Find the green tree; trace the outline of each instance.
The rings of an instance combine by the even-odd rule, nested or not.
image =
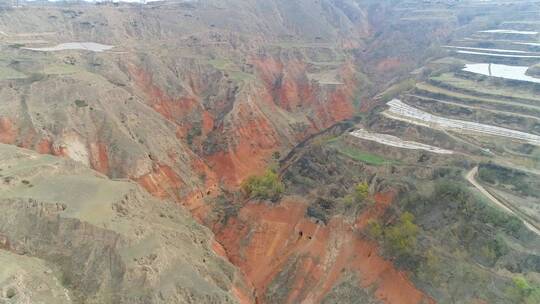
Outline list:
[[[512,285],[507,292],[510,297],[517,303],[532,304],[540,303],[540,287],[536,285],[532,285],[523,277],[519,276],[512,279]]]
[[[368,223],[367,231],[368,235],[375,239],[379,239],[383,236],[384,230],[383,232],[383,228],[379,221],[372,219],[370,219]]]
[[[357,203],[361,202],[365,200],[369,194],[369,186],[367,182],[364,182],[357,184],[354,190],[354,199]]]
[[[441,260],[439,256],[433,249],[428,249],[423,256],[423,260],[419,267],[415,270],[418,277],[422,280],[426,281],[430,281],[434,286],[438,286],[442,281],[440,272]]]
[[[407,255],[411,255],[414,251],[416,247],[418,231],[418,226],[414,222],[414,215],[408,212],[404,212],[400,217],[399,222],[386,229],[385,234],[385,239],[389,249],[395,255],[400,256]]]
[[[251,198],[268,199],[274,201],[276,201],[285,190],[285,186],[280,180],[278,174],[273,170],[268,169],[263,175],[259,176],[251,176],[246,179],[241,185],[242,189],[247,196]]]

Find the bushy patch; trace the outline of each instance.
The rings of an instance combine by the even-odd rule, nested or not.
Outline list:
[[[540,286],[529,283],[525,278],[519,276],[513,278],[511,287],[508,288],[507,293],[516,303],[522,303],[527,304],[540,303]]]
[[[357,206],[363,204],[361,203],[365,202],[369,195],[369,184],[366,182],[362,182],[357,184],[354,188],[353,192],[347,195],[343,198],[343,202],[344,202],[346,208],[352,208],[353,206]]]
[[[369,186],[367,182],[364,182],[357,184],[354,190],[354,198],[356,202],[360,202],[366,199],[369,194]]]
[[[498,229],[500,229],[510,235],[519,238],[522,231],[526,230],[522,222],[516,217],[505,213],[487,204],[480,201],[472,195],[464,185],[447,179],[437,181],[434,193],[428,197],[424,197],[420,196],[410,197],[405,200],[405,208],[412,211],[416,214],[422,214],[430,211],[437,207],[443,209],[447,219],[453,218],[455,221],[459,219],[468,222],[469,225],[482,223],[489,224]]]
[[[414,222],[414,215],[408,212],[404,212],[406,213],[401,214],[399,221],[395,224],[387,228],[385,232],[385,237],[386,243],[391,252],[398,256],[411,255],[416,247],[417,238],[418,232],[418,226]]]
[[[395,223],[384,227],[380,222],[374,220],[370,221],[367,230],[368,234],[373,238],[377,239],[382,242],[387,253],[404,261],[413,256],[416,250],[417,240],[419,231],[419,227],[414,222],[414,214],[407,212],[403,212]]]
[[[531,182],[532,178],[528,177],[525,173],[513,169],[507,168],[493,164],[482,164],[479,169],[479,178],[484,181],[490,184],[495,185],[501,184],[510,186],[513,190],[523,195],[530,196],[539,197],[536,189],[538,185]]]
[[[267,170],[263,175],[257,176],[250,176],[242,183],[241,187],[243,191],[248,197],[268,200],[277,201],[281,195],[285,191],[285,187],[279,178],[278,174],[273,170]]]
[[[77,99],[73,102],[75,103],[77,107],[87,107],[88,105],[88,103],[84,100]]]

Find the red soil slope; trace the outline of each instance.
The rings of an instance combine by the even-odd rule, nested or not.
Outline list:
[[[195,124],[201,125],[201,134],[191,142],[195,146],[200,146],[203,140],[213,132],[224,141],[223,147],[205,158],[225,185],[236,186],[249,175],[263,171],[273,152],[281,149],[285,146],[297,143],[314,133],[352,116],[356,80],[353,65],[348,63],[343,65],[338,71],[339,77],[343,84],[330,86],[321,85],[308,79],[308,65],[301,60],[295,59],[281,59],[270,57],[251,58],[251,63],[255,68],[255,74],[260,81],[247,85],[241,85],[240,92],[235,96],[228,113],[218,122],[212,113],[220,113],[225,109],[220,101],[209,106],[213,109],[205,109],[200,97],[191,95],[205,90],[199,87],[190,87],[191,92],[185,96],[170,96],[156,83],[148,72],[132,65],[129,70],[135,81],[137,88],[143,92],[149,105],[166,119],[177,125],[176,133],[179,138],[185,140]],[[304,130],[296,130],[289,122],[283,111],[293,113],[297,117],[305,119],[310,124]],[[190,75],[191,83],[204,83],[200,79],[201,75]]]
[[[384,303],[420,303],[424,301],[433,302],[412,284],[405,273],[398,271],[391,262],[379,255],[377,245],[361,236],[360,232],[370,219],[378,217],[392,201],[393,193],[375,195],[377,205],[359,216],[355,223],[348,223],[342,218],[334,218],[326,225],[318,224],[305,217],[307,205],[301,198],[289,198],[275,205],[248,203],[240,211],[238,217],[230,218],[227,223],[214,229],[219,243],[214,244],[214,250],[238,266],[253,289],[257,303],[267,303],[265,296],[274,279],[292,265],[297,266],[288,279],[293,284],[286,296],[286,303],[319,303],[339,281],[346,271],[353,271],[360,279],[360,287],[375,290],[374,295]],[[216,122],[214,117],[200,105],[196,97],[169,98],[142,70],[137,70],[138,85],[149,98],[148,102],[155,111],[178,126],[179,137],[183,139],[191,127],[189,118],[200,117],[203,137],[215,131],[227,138],[227,145],[221,150],[206,157],[207,167],[203,160],[191,167],[207,177],[204,189],[195,190],[181,200],[201,221],[210,210],[202,199],[212,193],[220,182],[235,188],[246,176],[260,172],[265,168],[273,152],[283,146],[284,132],[268,114],[265,109],[276,107],[296,115],[305,115],[312,125],[304,134],[294,134],[295,140],[299,141],[312,133],[352,116],[355,85],[354,71],[351,65],[346,64],[339,69],[339,78],[344,84],[326,88],[308,80],[306,64],[298,60],[283,61],[270,57],[252,60],[258,75],[264,85],[261,92],[243,94],[235,101],[226,121]],[[157,166],[153,172],[140,178],[138,182],[155,195],[161,197],[170,197],[174,190],[184,187],[184,183],[167,167]],[[253,301],[250,291],[236,286],[233,292],[242,303],[249,303]],[[391,64],[383,64],[382,68],[391,68]],[[280,113],[277,108],[271,113]]]
[[[267,161],[270,157],[273,151],[278,150],[281,144],[278,131],[269,119],[258,107],[250,105],[248,101],[241,101],[236,107],[231,115],[232,125],[229,136],[234,139],[225,151],[221,151],[208,157],[209,162],[212,166],[217,175],[221,177],[226,184],[231,185],[237,185],[247,176],[263,170],[267,165]]]
[[[18,132],[11,119],[7,117],[0,117],[0,143],[8,144],[12,144],[16,141]]]
[[[361,279],[360,288],[375,288],[375,296],[384,303],[416,304],[424,301],[433,302],[410,282],[406,274],[396,270],[392,263],[379,255],[376,244],[360,236],[358,231],[363,227],[365,220],[380,215],[389,201],[390,194],[376,195],[377,206],[365,213],[355,227],[340,218],[334,218],[325,226],[316,223],[304,216],[307,204],[296,198],[289,198],[276,205],[249,203],[242,208],[237,218],[233,218],[216,232],[219,241],[223,244],[231,261],[241,269],[253,285],[259,303],[267,303],[264,296],[273,279],[289,264],[294,262],[297,266],[289,282],[294,282],[287,296],[287,303],[319,303],[339,280],[346,270],[356,272]]]

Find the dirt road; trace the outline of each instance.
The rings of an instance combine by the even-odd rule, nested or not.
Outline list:
[[[475,178],[478,172],[478,166],[476,166],[466,175],[466,179],[485,196],[498,207],[511,214],[514,215],[520,219],[528,229],[540,236],[540,229],[536,228],[534,224],[530,223],[525,217],[520,214],[513,211],[512,209],[492,195],[481,185],[475,180]]]

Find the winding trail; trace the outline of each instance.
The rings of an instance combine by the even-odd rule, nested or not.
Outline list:
[[[481,185],[476,181],[475,177],[478,172],[478,166],[476,166],[466,175],[466,179],[477,189],[492,202],[500,208],[508,213],[513,215],[519,218],[524,224],[527,228],[539,236],[540,236],[540,230],[536,226],[536,224],[532,223],[524,216],[518,212],[513,212],[512,207],[502,202],[495,197]]]

